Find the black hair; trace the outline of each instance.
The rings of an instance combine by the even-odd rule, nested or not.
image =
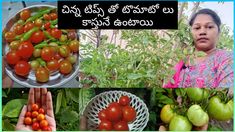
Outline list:
[[[200,10],[194,14],[191,18],[189,22],[189,25],[192,26],[194,22],[196,17],[198,16],[196,15],[202,14],[206,14],[212,17],[213,20],[217,26],[220,33],[220,30],[221,20],[217,13],[210,9],[202,9]]]

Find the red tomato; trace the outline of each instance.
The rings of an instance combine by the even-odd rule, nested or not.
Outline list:
[[[38,32],[34,32],[31,37],[32,38],[30,38],[32,43],[39,43],[43,41],[45,37],[44,38],[44,33],[41,31],[36,31]]]
[[[49,79],[49,71],[46,69],[42,67],[39,67],[36,71],[35,73],[36,79],[38,82],[47,82]]]
[[[34,27],[34,23],[30,22],[29,22],[25,24],[24,28],[24,32],[26,32],[33,28]]]
[[[39,114],[45,114],[45,112],[43,108],[40,108],[38,111]]]
[[[59,67],[60,73],[65,74],[69,74],[72,70],[72,65],[68,60],[64,60],[60,62],[60,69]]]
[[[47,120],[43,120],[41,121],[40,122],[40,127],[42,128],[48,126],[48,121]]]
[[[51,20],[53,20],[57,19],[57,14],[55,13],[51,13],[49,14],[51,18]]]
[[[24,27],[22,25],[18,24],[16,24],[13,28],[13,32],[14,30],[15,34],[19,35],[23,33],[24,33]]]
[[[104,120],[108,120],[107,111],[108,110],[104,109],[102,110],[98,113],[98,117],[101,121]]]
[[[129,129],[128,125],[126,121],[121,121],[119,122],[114,124],[114,130],[119,131],[128,131]]]
[[[51,20],[51,16],[47,14],[44,14],[43,16],[44,20],[48,20],[47,21]]]
[[[54,59],[59,60],[62,58],[57,52],[54,57]]]
[[[25,117],[24,119],[24,123],[27,125],[31,125],[32,123],[32,119],[29,117]]]
[[[99,130],[102,131],[108,131],[112,130],[112,123],[111,122],[107,120],[104,120],[100,122],[99,126]]]
[[[29,74],[30,70],[30,64],[29,66],[28,62],[24,61],[21,61],[17,62],[14,68],[16,74],[20,76],[25,76]]]
[[[55,54],[54,53],[50,47],[44,47],[41,52],[41,56],[43,60],[48,61],[52,60]]]
[[[45,131],[52,131],[51,127],[47,126],[45,127],[43,127],[42,130]]]
[[[31,12],[27,9],[24,10],[20,12],[20,17],[22,20],[26,20],[31,16]]]
[[[130,106],[127,106],[123,107],[123,120],[127,122],[131,122],[135,120],[136,116],[136,112],[134,108]]]
[[[70,48],[72,52],[78,52],[79,48],[79,41],[75,40],[71,41],[69,44],[69,48]]]
[[[31,112],[27,111],[29,112],[26,112],[25,117],[31,117],[32,113],[31,115]]]
[[[52,36],[57,39],[61,39],[60,38],[62,34],[62,31],[56,28],[54,29],[52,29],[51,32],[51,36]]]
[[[60,66],[58,60],[54,59],[52,60],[47,62],[47,68],[51,71],[56,71]]]
[[[7,31],[4,35],[6,41],[8,42],[12,42],[14,40],[15,36],[16,36],[14,32],[10,31],[8,33]]]
[[[7,53],[6,58],[7,63],[11,65],[15,65],[19,60],[20,62],[20,57],[16,51],[11,51]]]
[[[46,29],[50,29],[50,22],[46,22],[44,25],[45,30]],[[49,33],[50,33],[50,32],[49,31]]]
[[[32,118],[37,118],[37,117],[39,113],[37,111],[33,111],[32,114]]]
[[[34,49],[33,45],[29,42],[27,41],[23,42],[22,42],[19,47],[17,53],[18,51],[19,56],[26,59],[31,57],[33,53]]]
[[[119,104],[123,106],[129,105],[130,103],[130,98],[127,96],[121,96],[119,99]]]
[[[37,104],[32,104],[31,108],[32,108],[33,111],[38,111],[39,107]]]
[[[35,132],[36,131],[40,129],[40,126],[38,122],[34,122],[32,126],[32,128]]]
[[[114,122],[118,121],[122,119],[122,110],[119,104],[113,103],[112,103],[108,106],[107,111],[107,115],[110,121],[114,121]]]

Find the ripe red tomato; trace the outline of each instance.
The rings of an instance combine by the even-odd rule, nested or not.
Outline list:
[[[25,24],[24,28],[24,32],[26,32],[33,28],[34,27],[34,23],[30,22],[29,22]]]
[[[69,74],[72,70],[72,65],[68,60],[64,60],[60,62],[60,69],[59,67],[60,73],[65,74]]]
[[[17,53],[18,51],[19,56],[26,59],[31,57],[33,53],[34,49],[33,45],[29,42],[27,41],[23,42],[22,42],[19,47]]]
[[[36,79],[38,82],[47,82],[49,79],[49,71],[46,69],[42,67],[39,67],[36,71],[35,73]]]
[[[48,126],[48,121],[46,120],[41,120],[40,123],[40,127],[42,128]]]
[[[54,59],[59,60],[62,58],[59,54],[60,53],[56,53],[54,57]]]
[[[26,9],[20,12],[20,19],[25,20],[26,20],[31,16],[31,12],[27,9]]]
[[[39,114],[45,114],[45,110],[42,108],[41,107],[38,111]]]
[[[53,20],[57,19],[57,14],[55,13],[51,13],[49,14],[51,18],[51,20]]]
[[[45,131],[52,131],[51,127],[47,126],[45,127],[43,127],[42,130]]]
[[[48,20],[47,21],[51,20],[51,16],[47,14],[44,14],[43,16],[44,20]]]
[[[50,29],[50,22],[46,22],[44,25],[45,30],[46,29]],[[49,33],[50,33],[50,32],[49,31]]]
[[[41,56],[43,60],[48,61],[52,60],[55,54],[54,54],[53,50],[49,47],[44,47],[41,52]]]
[[[114,130],[119,131],[128,131],[129,129],[127,122],[123,121],[121,121],[115,124],[114,125]]]
[[[56,28],[51,30],[51,34],[54,38],[59,39],[60,39],[61,35],[62,35],[62,31]]]
[[[122,110],[119,104],[113,103],[112,103],[108,106],[107,111],[107,115],[110,121],[115,121],[113,122],[121,120],[122,118],[122,113],[123,115]]]
[[[31,112],[26,112],[25,117],[31,117],[32,113],[31,115]]]
[[[25,117],[24,119],[24,123],[27,125],[31,125],[32,123],[32,119],[29,117]]]
[[[7,63],[11,65],[15,65],[19,60],[20,62],[20,56],[18,55],[16,51],[11,51],[7,53],[6,58]]]
[[[78,52],[79,48],[79,41],[78,40],[74,40],[70,42],[69,47],[72,52]]]
[[[130,103],[130,98],[127,96],[121,96],[119,99],[119,104],[123,106],[129,105]]]
[[[5,33],[4,36],[6,41],[8,42],[12,42],[14,40],[15,36],[16,36],[14,32],[10,31],[9,31]]]
[[[127,122],[131,122],[135,120],[136,116],[136,112],[134,108],[130,106],[127,106],[123,107],[123,120]]]
[[[36,131],[40,129],[40,126],[38,122],[34,122],[32,126],[32,128],[35,132]]]
[[[37,117],[39,113],[37,111],[33,111],[32,114],[32,118],[37,118]]]
[[[108,131],[112,130],[112,123],[111,122],[107,120],[104,120],[100,122],[99,126],[99,130],[102,131]]]
[[[16,74],[20,76],[25,76],[29,74],[30,70],[30,64],[29,66],[28,62],[24,61],[21,61],[17,62],[14,68]]]
[[[37,117],[37,121],[41,121],[45,119],[45,118],[44,114],[39,114]]]
[[[39,107],[37,104],[32,104],[31,108],[32,108],[33,111],[38,111]]]
[[[102,110],[98,113],[98,117],[101,121],[104,120],[108,120],[107,111],[108,110],[104,109]]]
[[[36,31],[38,32],[34,32],[31,37],[30,39],[32,43],[39,43],[43,41],[45,37],[44,38],[44,33],[41,31]]]
[[[58,60],[54,59],[52,60],[47,62],[47,68],[51,71],[56,71],[60,66]]]
[[[24,33],[24,27],[22,25],[18,24],[16,24],[13,28],[13,32],[14,30],[15,34],[19,35],[23,33]]]

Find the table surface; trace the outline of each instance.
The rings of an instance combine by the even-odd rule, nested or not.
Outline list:
[[[11,17],[15,15],[18,11],[25,7],[33,5],[44,4],[52,5],[57,6],[57,2],[46,2],[45,0],[41,2],[23,2],[25,3],[21,2],[2,2],[2,29],[4,28],[4,24],[5,26],[10,17]],[[79,78],[80,77],[76,76],[75,77],[65,84],[59,87],[64,88],[75,88],[79,87]],[[13,88],[22,88],[25,87],[15,82],[14,83]]]

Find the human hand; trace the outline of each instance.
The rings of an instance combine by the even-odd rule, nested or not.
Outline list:
[[[48,123],[50,127],[53,131],[56,131],[56,124],[54,116],[52,100],[52,97],[50,92],[48,92],[46,88],[31,88],[29,92],[28,98],[28,102],[27,106],[24,106],[21,111],[18,121],[18,122],[15,129],[21,131],[32,131],[32,127],[28,125],[25,125],[24,122],[25,115],[27,111],[31,111],[31,106],[36,103],[37,104],[45,110],[45,117],[48,122]]]

